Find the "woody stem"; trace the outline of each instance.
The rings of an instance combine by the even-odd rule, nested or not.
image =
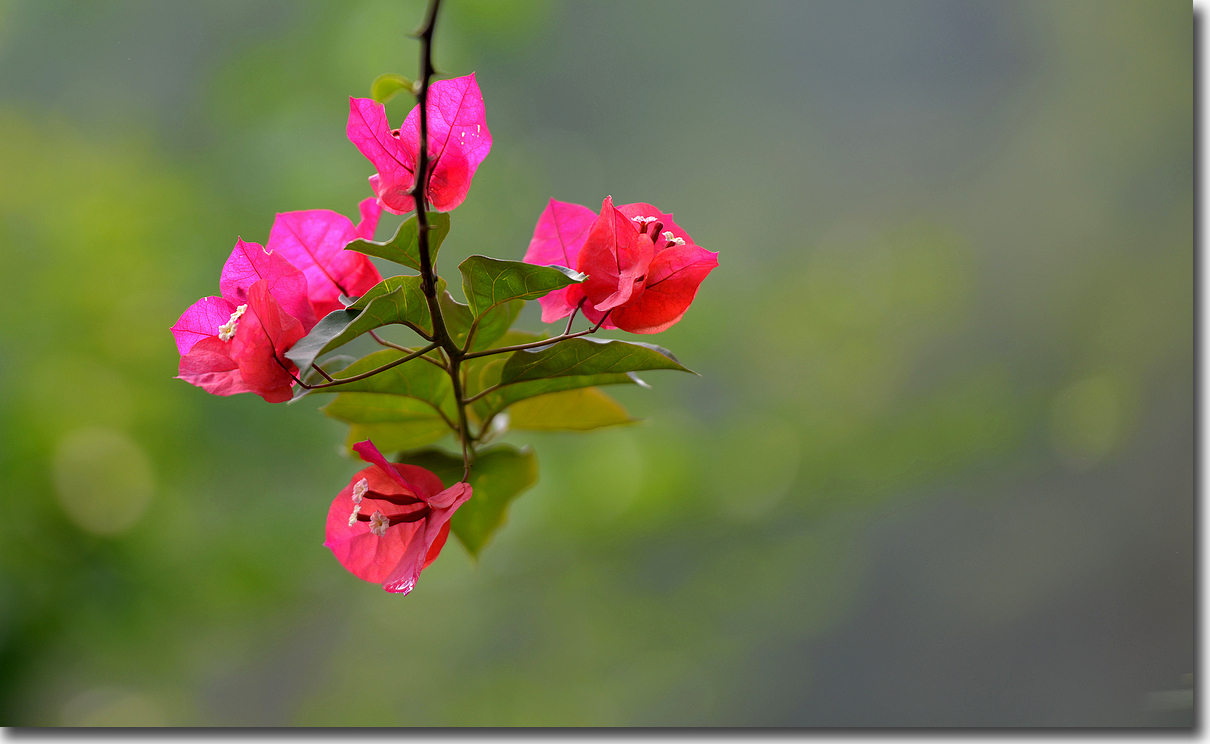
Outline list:
[[[447,369],[451,382],[459,418],[458,433],[462,448],[464,466],[463,481],[469,477],[472,452],[469,427],[461,383],[460,368],[466,353],[453,340],[442,315],[436,287],[436,273],[430,251],[429,234],[431,227],[428,220],[427,187],[429,178],[428,117],[427,103],[431,78],[434,73],[432,61],[432,37],[441,0],[431,0],[424,24],[416,35],[420,41],[420,72],[416,94],[419,112],[419,137],[417,159],[414,181],[410,194],[415,202],[418,232],[418,250],[420,259],[421,285],[433,322],[433,340],[446,354],[449,362]]]

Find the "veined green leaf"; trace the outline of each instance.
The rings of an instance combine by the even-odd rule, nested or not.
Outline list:
[[[508,445],[496,445],[480,449],[472,465],[469,481],[473,491],[471,499],[461,506],[451,519],[451,529],[472,556],[477,557],[482,548],[506,519],[506,510],[510,502],[538,481],[538,459],[529,447],[517,449]],[[447,487],[461,481],[464,467],[462,458],[436,449],[402,454],[397,461],[425,467],[439,476]]]
[[[392,394],[360,392],[341,393],[322,410],[329,416],[352,424],[346,446],[370,438],[381,451],[389,452],[418,447],[435,442],[450,431],[445,421],[430,404],[420,399]]]
[[[453,419],[457,416],[452,389],[448,376],[443,369],[422,359],[413,359],[366,378],[323,389],[315,392],[352,393],[372,393],[407,397],[420,400]],[[405,356],[404,352],[393,349],[387,349],[370,354],[333,376],[336,383],[345,378],[354,377],[384,366]]]
[[[607,373],[594,375],[566,376],[527,381],[505,385],[471,404],[471,410],[480,421],[484,421],[519,401],[556,392],[606,385],[621,384],[645,384],[632,373]],[[487,376],[493,371],[489,368],[485,371]]]
[[[474,402],[469,410],[478,423],[486,420],[518,401],[553,392],[601,385],[628,384],[647,385],[634,373],[607,373],[594,375],[565,376],[526,381],[505,385]],[[479,357],[466,362],[467,378],[467,397],[472,396],[499,384],[504,366],[510,355],[502,354],[495,356]],[[520,345],[540,340],[544,337],[531,332],[513,329],[496,341],[492,348]]]
[[[345,444],[346,451],[352,451],[353,444],[370,439],[382,451],[386,453],[411,450],[429,445],[439,441],[452,432],[444,422],[438,418],[419,418],[407,421],[370,423],[350,425]]]
[[[516,351],[510,355],[501,372],[501,382],[505,384],[563,376],[578,376],[662,369],[672,369],[690,372],[667,350],[655,345],[635,342],[574,338],[536,349]]]
[[[469,351],[479,351],[487,349],[507,332],[523,307],[523,301],[517,300],[508,301],[494,307],[476,319],[467,305],[456,301],[448,291],[442,291],[439,296],[439,300],[443,317],[448,331],[456,344],[464,347],[468,333],[474,329],[474,337]]]
[[[364,333],[384,325],[410,323],[431,334],[432,326],[428,307],[420,286],[420,278],[415,276],[395,276],[387,279],[374,286],[355,302],[344,309],[331,312],[317,323],[307,335],[301,339],[286,353],[286,357],[295,363],[300,370],[308,370],[318,357],[345,344]]]
[[[563,430],[584,431],[611,426],[634,423],[636,419],[631,418],[622,405],[595,386],[545,394],[519,401],[507,409],[509,428],[521,430]]]
[[[421,271],[419,249],[417,216],[413,216],[401,223],[392,239],[384,242],[361,240],[355,240],[346,245],[345,250],[351,250],[392,261],[416,270]],[[450,231],[450,217],[447,213],[428,212],[429,227],[428,238],[430,258],[435,261],[439,248]]]
[[[553,291],[584,280],[586,276],[565,267],[533,265],[525,262],[500,260],[474,254],[458,265],[463,277],[463,287],[472,315],[478,317],[502,303],[512,300],[528,300],[540,298]]]

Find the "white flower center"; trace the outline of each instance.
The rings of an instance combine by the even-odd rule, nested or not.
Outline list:
[[[368,491],[368,479],[362,478],[353,487],[352,499],[354,506],[348,522],[348,526],[353,526],[357,520],[361,509],[362,500]]]
[[[244,304],[239,306],[231,315],[228,322],[220,327],[218,336],[221,341],[228,342],[233,338],[236,332],[239,320],[246,310],[248,305]]]
[[[382,514],[381,511],[375,511],[370,520],[370,532],[379,536],[384,536],[387,529],[390,525],[389,518]]]

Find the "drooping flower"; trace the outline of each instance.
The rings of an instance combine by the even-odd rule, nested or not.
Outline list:
[[[223,269],[220,280],[221,297],[204,297],[186,310],[172,328],[181,358],[178,377],[217,395],[230,395],[251,391],[270,402],[289,401],[296,367],[283,355],[316,324],[316,317],[307,295],[307,282],[304,275],[279,254],[267,251],[258,244],[238,241]]]
[[[347,244],[356,239],[372,240],[381,212],[376,198],[367,198],[360,203],[361,221],[356,227],[349,218],[330,210],[323,209],[278,213],[271,230],[266,249],[282,256],[304,273],[307,283],[307,295],[313,306],[316,316],[321,318],[333,311],[343,308],[338,296],[359,297],[383,279],[367,255],[343,249]]]
[[[598,215],[586,207],[551,200],[539,219],[524,261],[536,264],[559,264],[589,275],[587,280],[550,293],[539,300],[543,322],[553,322],[571,314],[577,306],[594,324],[604,319],[603,328],[617,328],[635,333],[655,333],[666,329],[679,321],[692,302],[703,279],[718,265],[717,254],[697,246],[691,237],[673,221],[671,214],[664,214],[648,203],[636,203],[614,207],[612,197],[606,197]]]
[[[433,209],[440,212],[450,212],[464,200],[476,169],[490,150],[492,139],[486,124],[484,103],[473,73],[468,76],[432,82],[428,91],[428,144],[430,174],[425,192]],[[419,147],[419,106],[414,106],[398,130],[392,130],[388,124],[384,105],[371,99],[350,98],[350,112],[347,127],[347,137],[369,159],[378,172],[370,178],[371,187],[386,210],[403,215],[416,207],[409,192],[413,186]]]
[[[406,594],[414,588],[421,572],[437,558],[448,536],[450,519],[456,510],[472,496],[472,489],[468,483],[458,483],[447,489],[434,473],[418,466],[389,463],[370,440],[354,444],[354,449],[371,465],[359,471],[333,501],[327,517],[325,544],[343,566],[359,578],[382,585],[386,591]]]

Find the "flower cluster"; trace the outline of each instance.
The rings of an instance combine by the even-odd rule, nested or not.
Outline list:
[[[314,327],[318,318],[339,307],[338,295],[358,296],[382,280],[368,256],[343,249],[353,238],[373,236],[381,210],[373,197],[361,203],[362,222],[355,227],[347,217],[328,210],[308,210],[277,215],[266,247],[239,239],[220,276],[220,297],[204,297],[185,311],[172,328],[181,358],[178,377],[218,396],[252,392],[273,403],[289,400],[298,371],[284,354]]]
[[[537,466],[531,452],[493,446],[475,454],[487,434],[508,429],[503,409],[521,399],[617,381],[618,372],[685,368],[666,350],[644,343],[574,341],[601,328],[648,334],[664,330],[681,320],[705,277],[718,265],[717,254],[700,247],[671,217],[645,202],[615,206],[608,196],[598,211],[552,199],[541,215],[523,262],[472,256],[461,265],[466,306],[442,295],[431,259],[449,227],[448,217],[423,223],[420,215],[404,223],[389,243],[372,243],[382,210],[401,215],[416,209],[450,212],[464,201],[475,172],[492,146],[481,93],[473,75],[432,83],[420,97],[427,102],[423,133],[419,104],[396,130],[390,128],[382,102],[351,97],[346,136],[376,169],[369,181],[374,196],[361,202],[359,224],[336,212],[320,209],[277,214],[265,246],[238,239],[219,279],[220,296],[201,298],[171,327],[180,353],[179,377],[215,395],[251,392],[272,403],[292,399],[296,384],[315,392],[338,392],[338,416],[384,442],[433,442],[447,425],[462,446],[462,481],[446,487],[438,475],[418,465],[390,462],[368,438],[351,447],[367,463],[333,499],[327,517],[325,545],[352,574],[394,593],[408,594],[445,545],[455,513],[472,499],[472,471],[480,497],[453,523],[453,531],[473,554],[503,520],[502,505],[536,480]],[[340,371],[319,370],[328,382],[309,381],[292,359],[312,367],[321,354],[390,323],[412,328],[428,345],[412,350],[374,336],[392,359],[372,368],[361,359]],[[521,300],[538,299],[545,323],[573,316],[561,336],[508,346],[499,341]],[[567,417],[561,428],[582,429],[630,421],[620,406],[594,418],[578,408],[559,412],[561,396],[549,420]],[[423,276],[383,278],[368,256],[358,249],[421,271]],[[436,412],[397,417],[396,397],[417,398]],[[421,143],[426,142],[428,168],[421,190],[417,183]],[[576,312],[595,324],[589,330],[571,333]],[[499,388],[524,379],[526,385],[507,395],[486,397]],[[482,365],[480,356],[510,354],[503,364]],[[450,456],[439,452],[418,458],[428,465]],[[374,376],[370,389],[346,387]],[[594,346],[588,355],[560,351]],[[452,396],[456,417],[446,414]]]
[[[551,200],[539,219],[524,261],[536,264],[556,264],[572,268],[588,276],[586,281],[551,293],[540,299],[543,322],[554,322],[580,309],[590,321],[634,333],[647,334],[663,331],[679,321],[695,297],[700,283],[718,265],[717,254],[697,246],[691,237],[673,221],[672,214],[664,214],[648,203],[635,203],[614,207],[612,197],[606,197],[598,214],[583,206]]]

